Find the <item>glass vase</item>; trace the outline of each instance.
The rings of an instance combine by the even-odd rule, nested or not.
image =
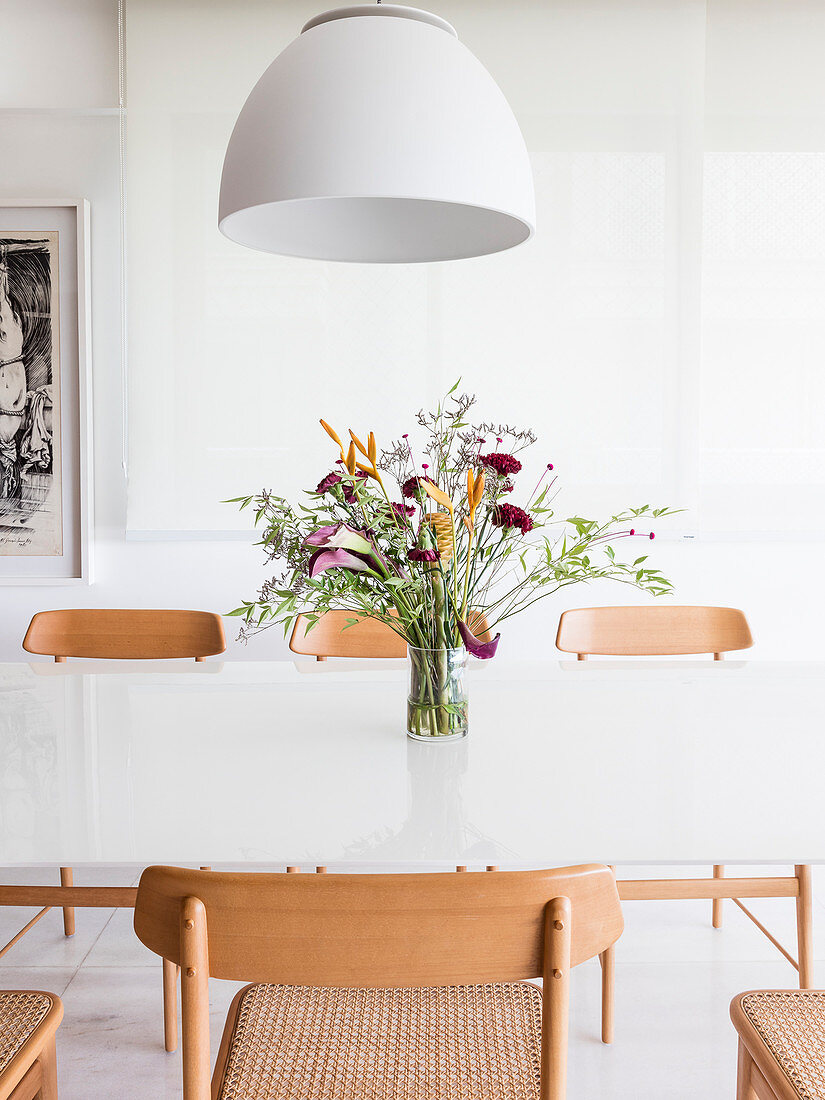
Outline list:
[[[407,710],[407,732],[411,739],[427,741],[455,739],[465,737],[468,731],[468,705],[465,678],[468,651],[464,648],[424,649],[409,646],[408,650],[410,665],[410,687]]]

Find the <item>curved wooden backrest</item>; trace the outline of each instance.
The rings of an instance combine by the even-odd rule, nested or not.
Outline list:
[[[359,617],[356,611],[334,610],[320,616],[316,624],[310,630],[306,616],[298,615],[289,643],[289,649],[296,653],[318,657],[403,658],[407,655],[406,642],[387,625],[377,619],[362,617],[354,626],[348,626],[348,621]]]
[[[565,652],[621,656],[668,655],[712,653],[716,654],[749,648],[754,644],[744,612],[733,608],[693,606],[626,606],[572,609],[561,614],[556,641],[557,648]]]
[[[334,610],[320,616],[316,624],[309,631],[307,616],[299,615],[295,623],[289,643],[290,650],[298,654],[314,656],[320,660],[330,657],[372,658],[404,658],[407,654],[407,643],[388,626],[379,620],[366,617],[360,618],[355,625],[349,626],[347,622],[358,617],[357,612]],[[480,641],[491,640],[486,618],[482,615],[471,612],[469,618],[471,627]]]
[[[538,977],[543,972],[545,908],[557,896],[571,899],[572,966],[601,953],[618,938],[624,925],[613,872],[600,864],[546,871],[418,874],[308,875],[205,872],[167,867],[150,867],[141,874],[134,920],[137,937],[155,953],[180,964],[180,924],[183,899],[199,898],[205,908],[210,976],[234,980],[349,987],[390,987],[480,983]]]
[[[226,647],[222,623],[219,616],[210,612],[186,610],[106,609],[68,609],[46,611],[34,614],[23,641],[23,648],[30,653],[50,655],[59,660],[68,657],[131,659],[201,658],[224,652]]]

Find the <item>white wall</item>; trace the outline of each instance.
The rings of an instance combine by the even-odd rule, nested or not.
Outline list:
[[[258,551],[243,541],[175,539],[148,541],[127,537],[127,488],[123,462],[123,389],[121,375],[119,293],[119,183],[116,50],[116,5],[113,0],[93,0],[67,5],[59,0],[41,0],[27,5],[3,4],[4,40],[22,47],[50,33],[48,77],[21,64],[0,77],[0,195],[85,195],[92,203],[92,293],[93,315],[96,553],[95,582],[89,589],[27,586],[0,588],[0,660],[20,659],[20,641],[32,613],[47,606],[188,606],[226,610],[252,594],[265,576]],[[804,655],[825,659],[825,642],[818,624],[825,606],[825,581],[820,565],[825,545],[820,541],[697,541],[689,543],[661,540],[654,545],[655,561],[676,584],[678,602],[737,604],[747,609],[758,644],[754,654],[768,659]],[[578,603],[633,602],[633,590],[607,585],[564,594],[564,600],[546,602],[508,625],[501,656],[535,650],[550,653],[558,611]],[[274,631],[243,648],[230,643],[231,656],[257,660],[282,653],[284,644]],[[408,378],[410,409],[429,398],[431,387]],[[588,423],[586,398],[563,409],[568,422]],[[531,383],[546,400],[553,400],[553,387],[535,377]],[[293,411],[284,405],[271,415],[271,431]],[[256,488],[239,472],[236,491]],[[273,40],[260,50],[268,59],[280,45]],[[470,43],[481,53],[485,35]],[[132,311],[130,325],[146,324]],[[501,347],[500,356],[506,362],[509,348]],[[446,13],[459,21],[460,10]],[[508,72],[499,74],[506,89]],[[133,357],[131,371],[141,369]],[[231,638],[235,624],[226,623]]]

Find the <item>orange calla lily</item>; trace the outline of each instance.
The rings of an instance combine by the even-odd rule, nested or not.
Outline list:
[[[472,524],[477,507],[481,500],[484,487],[484,474],[481,470],[477,479],[471,467],[467,473],[467,497],[470,522]]]
[[[357,469],[363,473],[377,481],[381,481],[377,471],[374,467],[368,466],[360,462],[356,462]]]
[[[351,429],[349,429],[349,433],[352,440],[365,458],[370,459],[370,455],[364,445]]]
[[[344,451],[342,443],[339,437],[333,428],[324,420],[320,419],[320,423],[324,430],[333,441],[337,444],[340,449],[342,460],[344,457]]]
[[[454,511],[454,506],[450,497],[444,492],[436,486],[427,480],[422,478],[420,482],[426,493],[437,503],[446,508],[452,514]]]
[[[355,444],[351,441],[345,460],[345,467],[350,475],[355,475],[357,467]]]
[[[478,506],[482,498],[485,484],[485,477],[483,471],[480,471],[475,483],[472,500],[472,511],[474,512]]]

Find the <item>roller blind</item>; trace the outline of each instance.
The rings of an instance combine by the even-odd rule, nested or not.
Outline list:
[[[223,239],[215,224],[222,155],[237,112],[260,73],[320,7],[301,1],[129,0],[127,8],[129,359],[129,527],[135,531],[233,531],[248,525],[220,500],[265,486],[289,495],[321,478],[332,456],[317,417],[387,437],[414,429],[413,414],[456,381],[479,396],[479,416],[532,427],[540,437],[533,464],[554,463],[565,486],[560,511],[599,514],[632,504],[666,503],[690,509],[673,521],[672,533],[825,533],[825,425],[822,376],[825,347],[825,102],[816,62],[825,36],[825,11],[817,0],[518,0],[508,5],[450,0],[437,8],[496,77],[523,127],[536,178],[538,230],[534,240],[504,255],[440,265],[337,265],[251,253]]]

